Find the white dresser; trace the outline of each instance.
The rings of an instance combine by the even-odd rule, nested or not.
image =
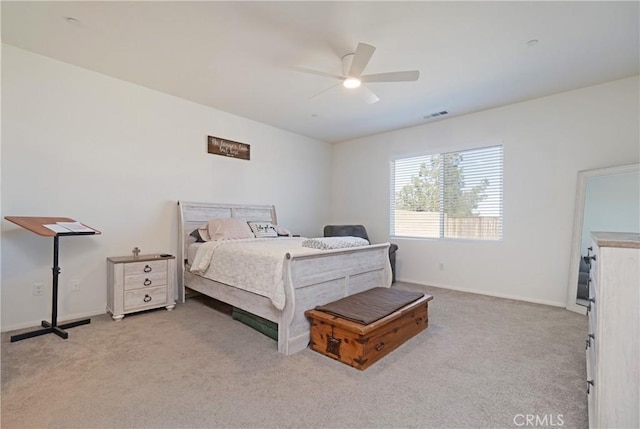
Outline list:
[[[113,257],[107,258],[107,311],[111,313],[114,320],[121,320],[125,314],[161,307],[171,310],[175,307],[174,295],[176,271],[176,261],[174,256],[155,255],[148,255]]]
[[[640,427],[640,234],[632,233],[593,232],[589,257],[590,265],[589,304],[589,331],[586,343],[587,379],[589,428],[632,428],[636,429]]]

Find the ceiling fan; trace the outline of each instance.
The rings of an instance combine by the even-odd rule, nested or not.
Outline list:
[[[337,75],[295,66],[294,69],[303,72],[339,80],[342,82],[328,88],[313,96],[313,98],[341,84],[346,88],[351,89],[359,88],[359,93],[367,104],[376,103],[379,99],[374,92],[362,84],[373,82],[393,82],[416,81],[419,77],[419,71],[402,71],[381,73],[364,75],[362,74],[376,49],[374,46],[364,43],[359,43],[356,49],[355,53],[348,54],[342,57],[343,69],[343,75]]]

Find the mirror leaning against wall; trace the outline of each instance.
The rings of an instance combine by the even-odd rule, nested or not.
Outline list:
[[[629,232],[640,233],[640,163],[605,168],[580,171],[578,174],[571,253],[569,282],[567,290],[567,297],[566,308],[572,311],[585,314],[588,302],[588,289],[589,265],[583,258],[587,256],[590,243],[590,232],[595,231],[620,232]]]

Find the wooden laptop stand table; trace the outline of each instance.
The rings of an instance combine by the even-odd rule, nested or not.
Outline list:
[[[58,278],[60,271],[58,264],[59,244],[59,237],[64,236],[89,235],[101,234],[101,232],[89,227],[84,226],[92,231],[86,231],[76,232],[69,230],[69,232],[56,232],[44,226],[54,224],[58,222],[76,222],[75,220],[63,217],[36,217],[14,216],[6,216],[5,219],[41,236],[48,237],[53,237],[54,241],[53,248],[53,271],[52,313],[51,322],[41,321],[42,329],[12,336],[10,342],[14,342],[50,333],[54,333],[64,339],[68,339],[68,333],[64,330],[74,327],[91,323],[89,319],[85,319],[60,325],[57,324],[58,288]]]

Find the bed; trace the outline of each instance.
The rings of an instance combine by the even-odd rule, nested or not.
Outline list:
[[[178,301],[185,302],[185,287],[221,301],[240,309],[276,323],[278,327],[278,351],[286,355],[291,355],[306,348],[310,338],[310,324],[303,312],[307,310],[374,287],[389,287],[391,283],[391,269],[388,256],[389,243],[341,249],[324,250],[305,254],[291,252],[283,255],[282,273],[284,289],[284,305],[281,310],[274,306],[270,298],[242,289],[242,285],[231,285],[212,280],[191,272],[187,257],[190,247],[195,241],[190,234],[211,219],[230,218],[277,223],[275,207],[270,205],[245,205],[187,202],[179,201],[178,290]]]

